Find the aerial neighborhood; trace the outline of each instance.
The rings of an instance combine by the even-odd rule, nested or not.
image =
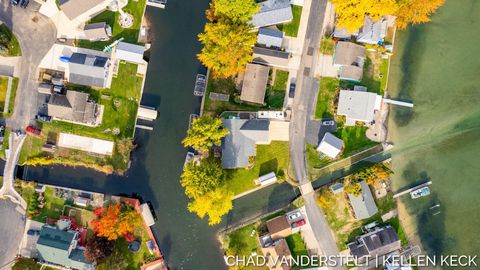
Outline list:
[[[397,34],[414,24],[428,22],[429,18],[445,1],[381,0],[374,4],[369,0],[216,0],[191,3],[160,0],[10,0],[0,13],[0,111],[3,106],[0,124],[0,154],[4,167],[0,193],[0,211],[10,218],[1,225],[0,238],[9,230],[8,251],[0,257],[0,264],[15,269],[143,269],[375,269],[414,269],[414,260],[402,260],[421,254],[422,244],[413,233],[407,208],[429,199],[431,181],[427,174],[411,185],[394,181],[398,176],[391,149],[397,147],[392,140],[390,119],[415,113],[412,99],[398,98],[391,74],[399,40]],[[352,259],[335,266],[312,260],[314,256]],[[431,216],[440,214],[440,203],[429,204]],[[404,172],[400,177],[413,177]]]

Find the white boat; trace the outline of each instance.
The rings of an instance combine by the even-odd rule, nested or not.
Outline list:
[[[410,192],[411,197],[412,199],[416,199],[422,197],[430,195],[430,190],[428,186],[426,186],[414,190]]]

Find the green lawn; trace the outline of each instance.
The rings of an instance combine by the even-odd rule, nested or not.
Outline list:
[[[0,114],[1,114],[5,117],[6,117],[10,116],[13,112],[14,105],[15,101],[16,92],[18,87],[18,82],[19,82],[18,78],[14,77],[13,77],[10,97],[8,109],[7,113],[3,114],[3,110],[6,102],[6,99],[8,84],[9,77],[5,76],[0,76]]]
[[[272,86],[267,87],[266,98],[266,102],[268,107],[272,109],[279,109],[283,108],[284,101],[285,97],[289,72],[287,71],[277,69],[275,73],[275,77],[274,82]]]
[[[117,77],[112,79],[112,84],[110,89],[101,89],[95,90],[85,86],[71,85],[68,88],[90,93],[92,98],[104,106],[104,113],[101,126],[96,127],[92,127],[60,121],[54,121],[50,123],[39,123],[43,136],[39,137],[28,136],[20,154],[19,163],[22,164],[34,157],[42,157],[41,164],[63,163],[66,165],[81,165],[82,162],[90,167],[95,167],[106,172],[110,170],[107,166],[112,166],[113,170],[121,172],[127,169],[130,151],[127,149],[134,132],[137,112],[143,78],[136,76],[136,69],[137,65],[128,64],[120,64]],[[115,141],[115,147],[114,154],[110,157],[95,157],[85,152],[79,151],[71,150],[64,154],[60,153],[51,154],[42,152],[42,146],[47,140],[55,141],[59,132],[69,133],[96,138]]]
[[[47,218],[58,219],[63,213],[63,208],[66,203],[67,202],[63,199],[55,196],[53,188],[47,186],[44,193],[45,203],[43,208],[39,210],[36,214],[31,217],[34,220],[41,222],[46,222]],[[35,194],[34,185],[36,185],[32,182],[29,182],[17,180],[16,183],[16,189],[23,198],[29,205],[31,202],[31,197]]]
[[[336,132],[332,133],[337,137],[342,139],[345,147],[343,152],[341,156],[343,158],[347,157],[354,153],[372,146],[376,145],[377,143],[369,140],[366,136],[367,127],[363,126],[346,126],[339,128]]]
[[[308,255],[308,252],[305,244],[302,238],[300,233],[296,233],[287,237],[286,240],[293,257],[295,258],[295,257],[304,255]]]
[[[28,258],[21,258],[15,263],[11,269],[14,270],[39,270],[41,269],[41,265],[37,263],[34,259]],[[45,269],[47,268],[42,268]]]
[[[339,90],[339,79],[323,77],[320,80],[319,92],[318,93],[315,114],[315,119],[333,118],[335,114],[335,103],[334,105],[336,95]]]
[[[96,269],[101,270],[119,269],[132,270],[140,269],[140,266],[146,262],[144,261],[152,261],[154,256],[150,254],[146,245],[146,241],[149,239],[146,234],[141,237],[139,235],[135,235],[141,243],[141,250],[137,253],[132,253],[128,248],[128,242],[123,238],[116,240],[115,246],[112,255],[97,265]]]
[[[285,36],[297,37],[301,16],[302,10],[302,6],[294,5],[292,5],[292,8],[293,18],[291,22],[283,24],[284,25],[278,25],[279,30],[285,32]]]
[[[112,43],[113,41],[123,37],[125,42],[132,43],[137,43],[141,24],[141,20],[143,16],[146,4],[146,0],[140,0],[136,1],[128,1],[127,6],[122,11],[132,14],[134,18],[134,23],[132,27],[126,29],[121,27],[118,23],[119,13],[110,11],[105,11],[99,14],[90,20],[89,23],[103,22],[107,22],[112,28],[112,38],[108,41],[91,42],[87,40],[78,40],[78,46],[81,47],[102,50],[106,46]]]
[[[256,187],[254,181],[260,176],[273,171],[278,177],[286,174],[289,160],[289,146],[288,142],[273,141],[270,145],[257,145],[256,156],[254,159],[254,165],[252,169],[243,168],[245,169],[226,170],[227,174],[227,185],[229,189],[236,194],[239,194]]]
[[[220,114],[225,111],[257,111],[264,106],[261,105],[253,105],[244,103],[239,100],[239,96],[238,92],[235,87],[235,82],[233,78],[221,79],[214,79],[210,77],[207,84],[207,90],[205,94],[206,95],[203,109],[205,113],[216,116]],[[212,100],[208,97],[210,92],[213,92],[225,94],[230,94],[230,101],[222,101]]]
[[[320,158],[319,152],[317,151],[315,146],[311,144],[306,144],[306,154],[307,164],[313,168],[317,169],[325,166],[329,164],[332,160],[327,157]]]
[[[335,42],[332,37],[328,37],[326,36],[322,38],[320,45],[320,50],[322,54],[331,55],[335,54],[334,53],[335,46]]]
[[[261,254],[260,248],[257,241],[258,234],[257,233],[255,224],[251,224],[232,232],[226,236],[225,242],[226,246],[226,251],[227,255],[240,256],[249,256],[253,251],[257,252],[257,254]],[[253,230],[254,232],[253,236],[251,236]]]
[[[3,50],[0,50],[0,55],[5,56],[20,56],[21,54],[21,50],[20,45],[14,34],[8,28],[5,24],[0,24],[0,43],[1,47],[5,47],[7,49]]]

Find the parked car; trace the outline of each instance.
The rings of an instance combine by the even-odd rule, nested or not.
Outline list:
[[[47,115],[36,115],[35,118],[37,121],[46,122],[50,122],[52,121],[52,117]]]
[[[290,85],[289,92],[289,98],[294,98],[295,94],[295,87],[296,87],[295,83],[292,82]]]
[[[299,212],[294,212],[296,213],[289,214],[287,217],[288,220],[291,221],[292,221],[301,217],[301,213]]]
[[[19,4],[20,0],[11,0],[11,4],[15,6],[17,6]]]
[[[28,6],[29,2],[29,0],[22,0],[20,4],[20,5],[22,8],[26,8]]]
[[[335,125],[335,121],[331,120],[325,120],[327,121],[322,121],[322,125],[327,126],[333,126]]]
[[[290,227],[295,228],[305,225],[306,223],[305,219],[301,219],[301,220],[295,222],[290,225],[292,226]]]
[[[27,232],[27,234],[31,236],[35,236],[40,235],[40,231],[39,230],[29,229]]]
[[[39,128],[29,125],[31,126],[27,126],[25,131],[27,132],[25,133],[32,135],[37,136],[41,135],[41,130]]]

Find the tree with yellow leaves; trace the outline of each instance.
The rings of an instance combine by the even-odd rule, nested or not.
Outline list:
[[[438,8],[444,4],[445,0],[399,0],[398,4],[397,19],[397,25],[400,29],[404,29],[410,24],[426,23],[430,21],[430,15],[434,13]]]
[[[188,204],[188,210],[197,214],[201,219],[208,215],[208,219],[209,225],[213,225],[221,223],[221,217],[229,212],[233,207],[232,201],[233,199],[233,193],[225,189],[227,188],[217,188],[217,189],[210,191],[199,197],[194,200]]]
[[[221,119],[212,117],[208,115],[203,115],[192,122],[191,128],[187,131],[187,136],[182,142],[185,147],[192,147],[198,150],[203,152],[208,151],[209,148],[215,145],[221,145],[221,139],[228,134],[228,130],[223,128]]]
[[[338,16],[337,21],[337,26],[346,28],[349,32],[353,32],[357,30],[363,26],[366,16],[368,16],[374,21],[378,21],[382,16],[395,14],[397,10],[397,4],[395,0],[331,0],[335,7],[335,10]]]

